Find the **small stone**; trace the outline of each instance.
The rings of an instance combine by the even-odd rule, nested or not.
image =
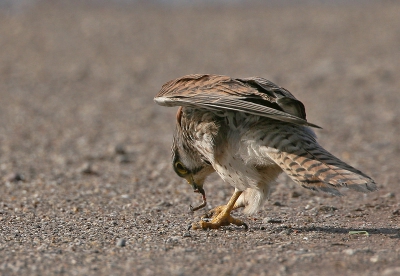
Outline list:
[[[355,254],[357,252],[353,249],[346,249],[342,251],[344,252],[342,253],[346,253],[345,254],[350,256]]]
[[[379,255],[375,255],[370,258],[370,262],[375,263],[379,261]]]
[[[319,210],[319,211],[326,212],[333,212],[339,209],[337,209],[337,208],[333,206],[328,206],[324,205],[320,207]]]
[[[392,267],[390,268],[386,268],[381,275],[384,276],[395,276],[400,274],[400,267]]]
[[[119,144],[115,146],[115,150],[114,148],[116,154],[119,155],[125,155],[127,152],[124,146],[125,145]]]
[[[5,177],[5,180],[9,182],[14,182],[23,181],[25,179],[23,175],[19,173],[11,173]]]
[[[400,209],[398,209],[392,212],[394,213],[391,214],[396,215],[400,215]]]
[[[390,192],[386,194],[380,197],[384,198],[395,198],[395,194],[392,192]]]
[[[191,237],[191,236],[190,232],[185,232],[183,235],[183,237]]]
[[[291,198],[297,198],[301,196],[301,193],[297,192],[298,191],[293,191],[291,196],[293,197]]]
[[[88,162],[87,162],[83,164],[79,170],[81,173],[86,174],[95,174],[93,175],[97,174],[97,171],[94,169],[92,164]]]
[[[180,237],[176,236],[173,236],[169,237],[166,241],[167,244],[178,244],[180,239]]]
[[[162,200],[161,202],[160,200],[159,204],[158,202],[156,206],[163,207],[171,207],[172,205],[172,203],[168,202]]]
[[[284,234],[289,235],[294,231],[291,229],[285,229],[281,231],[280,234]]]
[[[126,154],[122,154],[124,155],[118,155],[117,157],[117,161],[120,163],[130,163],[131,161],[130,157]]]
[[[278,201],[277,201],[272,204],[275,206],[283,206],[282,203],[281,203]]]
[[[121,247],[125,247],[126,245],[126,240],[123,238],[121,238],[117,240],[116,245],[116,246]]]
[[[265,223],[282,223],[282,220],[278,218],[275,218],[268,217],[264,218],[262,222]]]

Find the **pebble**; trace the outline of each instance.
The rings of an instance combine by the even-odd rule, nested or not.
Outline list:
[[[282,223],[282,220],[278,218],[275,218],[268,217],[264,218],[262,222],[265,223]]]
[[[177,244],[179,243],[180,237],[176,236],[173,236],[169,237],[166,241],[166,243],[171,244]]]
[[[115,153],[115,154],[119,155],[123,155],[127,154],[127,152],[125,146],[121,144],[117,144],[119,145],[116,145],[114,149]]]
[[[326,212],[333,212],[339,209],[337,209],[337,208],[333,206],[328,206],[324,205],[320,207],[319,210],[319,211]]]
[[[312,208],[312,206],[308,204],[303,208],[306,210],[308,210]]]
[[[392,268],[387,268],[383,271],[382,276],[393,276],[400,275],[400,267],[390,267]]]
[[[160,202],[156,204],[156,206],[163,207],[171,207],[173,204],[169,202],[165,201],[161,200],[163,201],[160,201]]]
[[[293,197],[291,198],[297,198],[301,196],[301,193],[297,192],[298,191],[293,191],[291,196]]]
[[[375,263],[379,261],[379,255],[375,255],[370,258],[370,262]]]
[[[344,252],[345,254],[350,256],[355,254],[356,252],[356,250],[352,249],[347,249],[343,250],[343,254]]]
[[[80,168],[79,171],[83,174],[97,174],[96,170],[94,169],[92,164],[88,162],[84,163]]]
[[[281,231],[280,234],[284,234],[289,235],[294,231],[291,229],[285,229]]]
[[[117,157],[117,161],[120,163],[130,163],[131,161],[130,157],[128,155],[124,154],[125,155],[118,155]]]
[[[390,192],[386,194],[380,197],[384,198],[395,198],[395,194],[392,192]]]
[[[126,245],[126,240],[123,238],[121,238],[117,240],[116,245],[116,246],[121,247],[125,247]]]
[[[11,173],[5,177],[5,180],[9,182],[14,182],[23,181],[25,179],[23,175],[19,173]]]

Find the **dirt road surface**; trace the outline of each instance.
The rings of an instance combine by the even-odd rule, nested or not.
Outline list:
[[[128,6],[65,4],[50,1],[15,9],[2,8],[0,15],[0,275],[385,275],[400,275],[400,15],[400,4],[396,1],[381,1],[375,4],[243,5],[174,6],[168,5]],[[232,226],[210,231],[187,231],[187,225],[200,218],[201,212],[188,213],[188,205],[200,203],[200,196],[174,174],[170,162],[170,149],[176,109],[157,106],[153,101],[162,84],[171,79],[190,73],[212,73],[237,77],[262,76],[286,88],[305,104],[309,121],[322,126],[317,132],[320,144],[340,158],[371,176],[378,183],[379,191],[364,195],[347,190],[342,198],[309,191],[297,186],[286,176],[281,177],[269,200],[257,214],[248,218],[238,211],[234,214],[248,223],[249,231]],[[226,203],[234,189],[216,177],[211,177],[205,186],[210,208]]]

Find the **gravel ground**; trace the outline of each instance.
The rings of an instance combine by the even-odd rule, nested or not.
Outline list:
[[[58,4],[52,1],[22,10],[0,10],[0,274],[7,275],[344,275],[400,275],[400,171],[400,4],[396,1],[382,1],[378,4],[327,5],[191,6],[129,6]],[[323,127],[317,134],[322,145],[337,156],[374,178],[380,190],[364,195],[349,191],[342,198],[306,191],[283,175],[264,207],[253,217],[245,217],[239,211],[235,214],[249,224],[249,231],[234,226],[210,231],[187,231],[186,226],[199,218],[202,212],[188,213],[188,205],[200,203],[200,197],[173,172],[170,163],[170,149],[176,109],[157,106],[152,100],[165,81],[190,73],[215,73],[236,77],[263,76],[288,89],[307,106],[308,120]],[[225,203],[234,190],[215,176],[205,185],[210,208]]]

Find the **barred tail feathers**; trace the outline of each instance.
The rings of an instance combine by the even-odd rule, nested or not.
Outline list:
[[[294,133],[292,137],[288,137],[279,141],[276,146],[277,150],[268,152],[269,157],[275,161],[295,182],[306,188],[314,190],[318,190],[337,195],[341,195],[337,188],[342,187],[346,187],[357,191],[366,193],[377,189],[374,180],[369,177],[360,171],[347,164],[331,154],[320,146],[314,139],[302,139],[298,134]]]

